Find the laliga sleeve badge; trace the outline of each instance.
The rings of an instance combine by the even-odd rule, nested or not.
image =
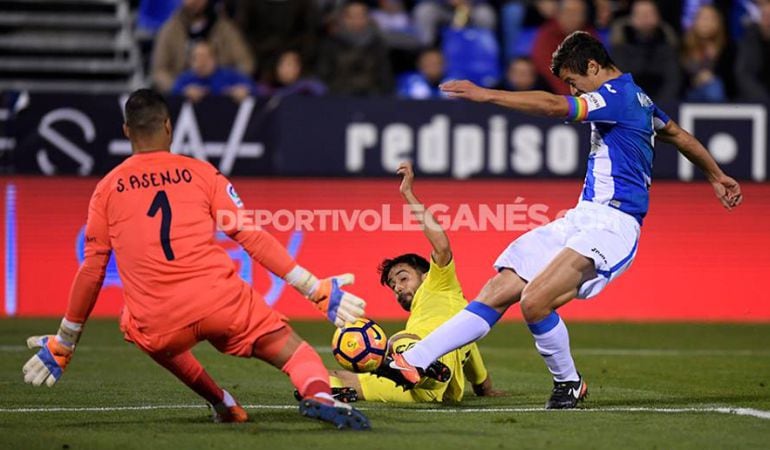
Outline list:
[[[228,195],[231,199],[235,205],[236,207],[241,208],[244,206],[242,201],[237,193],[234,188],[232,184],[228,184],[227,188],[226,189]]]

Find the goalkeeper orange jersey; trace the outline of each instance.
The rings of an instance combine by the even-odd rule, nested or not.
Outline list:
[[[214,242],[216,212],[224,210],[235,213],[244,206],[232,185],[211,164],[165,151],[137,153],[130,157],[108,174],[97,186],[90,201],[86,231],[85,261],[73,286],[67,316],[69,320],[82,322],[88,316],[98,291],[86,287],[89,276],[84,276],[90,260],[99,269],[91,271],[102,277],[110,251],[114,251],[119,272],[124,288],[125,308],[139,331],[154,334],[175,331],[203,318],[252,288],[238,276],[235,265],[224,249]],[[279,276],[283,276],[296,265],[293,259],[271,234],[261,231],[232,229],[226,232],[246,249],[251,257]]]

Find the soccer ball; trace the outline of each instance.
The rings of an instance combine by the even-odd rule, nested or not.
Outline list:
[[[372,372],[376,370],[384,359],[387,345],[387,337],[381,327],[373,321],[368,319],[359,319],[343,328],[338,328],[335,332],[332,339],[332,351],[335,358],[342,367],[353,372]]]

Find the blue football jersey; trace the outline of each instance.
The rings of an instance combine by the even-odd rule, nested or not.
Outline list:
[[[605,83],[596,91],[584,94],[579,97],[567,96],[570,105],[569,120],[591,122],[591,147],[581,199],[610,206],[631,215],[641,224],[648,210],[649,198],[648,190],[651,184],[655,130],[663,127],[669,120],[665,113],[655,106],[653,102],[633,80],[630,74],[624,74]]]

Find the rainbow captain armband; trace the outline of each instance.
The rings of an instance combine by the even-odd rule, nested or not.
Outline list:
[[[587,118],[588,114],[588,105],[587,100],[581,97],[569,96],[565,96],[568,103],[568,112],[567,119],[571,121],[583,121]]]

